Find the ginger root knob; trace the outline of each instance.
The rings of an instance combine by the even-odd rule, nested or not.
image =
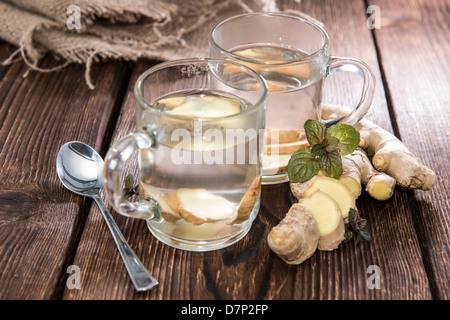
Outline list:
[[[313,255],[317,248],[320,236],[317,222],[307,207],[298,203],[294,203],[282,221],[270,231],[267,238],[269,247],[283,260],[289,264],[299,264],[303,262]]]

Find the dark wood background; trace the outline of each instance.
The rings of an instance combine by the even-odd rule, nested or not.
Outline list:
[[[437,173],[437,185],[429,192],[396,189],[394,196],[389,201],[377,202],[364,193],[357,201],[358,209],[368,221],[373,240],[369,243],[352,241],[331,252],[318,252],[300,266],[287,265],[268,248],[266,234],[286,213],[293,201],[287,184],[263,187],[261,211],[249,234],[240,242],[226,249],[205,253],[186,252],[166,246],[152,237],[143,221],[113,214],[126,239],[159,283],[153,291],[141,293],[135,291],[101,213],[92,201],[70,193],[59,182],[55,169],[56,154],[61,145],[70,140],[79,140],[91,145],[103,156],[114,141],[134,130],[134,101],[132,89],[138,75],[159,61],[140,61],[133,63],[113,61],[96,65],[94,72],[95,90],[89,90],[84,81],[84,66],[73,65],[59,72],[44,74],[30,71],[26,78],[21,77],[28,68],[21,61],[0,70],[0,299],[149,299],[153,300],[238,299],[446,299],[450,298],[449,171],[449,58],[450,51],[449,2],[444,0],[397,0],[361,1],[304,0],[279,2],[280,7],[299,9],[323,22],[331,38],[330,54],[354,57],[367,62],[376,74],[377,84],[373,105],[367,117],[400,137],[412,151]],[[355,104],[361,84],[349,75],[335,74],[326,81],[324,102]],[[377,5],[381,11],[381,28],[371,30],[366,25],[368,5]],[[81,272],[81,289],[67,289],[66,282],[69,275],[66,271],[69,265],[78,265]],[[381,274],[381,289],[369,289],[366,284],[370,265],[379,266]],[[0,42],[0,60],[6,59],[16,48]],[[126,170],[135,171],[132,160]]]

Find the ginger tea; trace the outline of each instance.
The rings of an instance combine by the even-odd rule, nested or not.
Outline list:
[[[103,174],[105,194],[115,210],[124,216],[145,219],[150,232],[160,241],[175,248],[192,251],[209,251],[225,248],[243,238],[248,232],[259,211],[261,176],[261,164],[266,102],[268,93],[266,82],[258,73],[242,65],[222,59],[204,58],[192,58],[164,62],[151,67],[138,78],[134,87],[134,94],[136,105],[136,130],[120,138],[109,150],[105,158]],[[136,151],[138,158],[139,199],[126,197],[123,192],[124,182],[122,177],[125,165]]]
[[[324,69],[319,65],[305,62],[295,63],[309,55],[301,51],[290,48],[270,45],[253,45],[238,47],[231,51],[233,54],[252,59],[261,63],[254,63],[241,60],[239,62],[251,68],[264,77],[268,85],[269,93],[267,109],[266,128],[291,129],[295,129],[302,128],[305,121],[309,119],[317,119],[318,116],[316,112],[322,92],[323,76]],[[283,112],[280,112],[280,108],[283,108]]]
[[[150,198],[160,205],[162,221],[148,221],[149,227],[154,235],[165,243],[176,243],[178,247],[191,242],[199,243],[203,240],[217,239],[219,244],[223,241],[237,241],[246,234],[259,209],[260,175],[260,151],[259,130],[242,130],[253,126],[247,121],[252,121],[250,117],[235,118],[227,120],[227,116],[235,116],[252,106],[236,96],[217,91],[203,91],[195,92],[189,91],[165,96],[152,103],[151,107],[164,113],[192,119],[181,126],[173,120],[158,124],[164,129],[147,126],[141,129],[147,132],[158,129],[158,148],[140,150],[139,163],[140,180],[139,184],[141,197]]]
[[[304,133],[302,140],[291,141],[290,137],[298,136],[296,130],[302,130],[307,119],[319,120],[328,126],[338,122],[352,125],[365,116],[371,104],[374,92],[375,78],[369,67],[362,61],[352,58],[331,56],[328,51],[330,39],[323,27],[309,19],[288,13],[264,12],[250,12],[229,17],[219,22],[211,31],[209,35],[210,56],[240,63],[254,70],[266,80],[268,91],[266,127],[271,130],[266,135],[271,144],[264,156],[263,173],[263,184],[289,182],[286,170],[292,149],[300,149],[305,144]],[[364,78],[359,104],[348,115],[331,120],[322,118],[321,101],[324,81],[329,75],[340,71],[353,72]],[[281,149],[277,154],[276,149]]]
[[[306,138],[302,130],[305,121],[309,119],[318,119],[318,107],[321,101],[323,82],[324,68],[321,64],[302,59],[308,56],[307,53],[287,47],[262,44],[258,45],[236,47],[230,52],[244,58],[238,62],[254,70],[264,77],[267,82],[269,91],[266,114],[266,144],[263,167],[263,172],[267,174],[283,173],[292,154],[307,144]],[[252,59],[251,62],[244,59]]]

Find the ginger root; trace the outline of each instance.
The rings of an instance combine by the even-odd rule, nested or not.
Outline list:
[[[366,186],[365,190],[375,199],[381,201],[389,199],[392,195],[395,189],[396,183],[396,179],[385,173],[375,170],[366,153],[360,147],[352,153],[343,157],[342,156],[343,170],[342,174],[338,179],[349,187],[356,199],[361,195],[362,189],[362,185]],[[323,169],[320,169],[316,176],[325,176],[329,177]]]
[[[317,223],[319,231],[319,239],[318,248],[319,250],[330,251],[336,249],[344,239],[345,229],[345,225],[339,205],[331,196],[319,190],[317,190],[308,196],[298,201],[308,208],[315,219]]]
[[[355,205],[356,198],[352,190],[343,182],[337,179],[326,176],[315,175],[312,179],[302,183],[290,183],[290,187],[293,194],[297,199],[301,200],[305,197],[309,196],[318,190],[322,191],[331,197],[339,206],[340,211],[344,220],[347,220],[350,208],[356,208],[356,203]]]
[[[395,179],[387,174],[374,169],[366,153],[360,147],[352,153],[343,157],[343,173],[339,179],[346,184],[354,191],[357,198],[361,192],[361,184],[366,186],[366,190],[374,199],[382,201],[390,198],[394,191],[396,183]],[[357,186],[359,186],[359,191],[358,193]]]
[[[386,130],[366,119],[363,119],[354,125],[355,129],[360,132],[360,142],[359,146],[365,150],[372,158],[372,163],[375,169],[386,173],[395,178],[397,184],[404,188],[429,190],[434,186],[436,177],[435,173],[428,167],[423,164],[398,138]],[[350,112],[349,108],[333,105],[323,105],[322,112],[322,118],[327,119],[342,117]]]
[[[337,249],[344,239],[345,231],[345,224],[338,203],[331,197],[327,194],[319,190],[315,190],[310,195],[300,199],[298,203],[294,203],[282,221],[269,232],[267,239],[269,247],[283,260],[289,264],[300,264],[313,255],[317,249],[327,251]]]
[[[270,231],[267,238],[268,244],[272,251],[276,253],[282,260],[289,264],[299,264],[303,262],[313,255],[318,246],[320,234],[316,220],[307,207],[301,204],[294,203],[282,221]]]

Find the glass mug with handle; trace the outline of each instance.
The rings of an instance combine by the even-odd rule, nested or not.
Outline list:
[[[214,27],[209,36],[210,56],[238,62],[256,71],[264,77],[267,82],[269,91],[266,116],[266,132],[263,162],[263,184],[280,183],[289,181],[286,170],[290,156],[299,149],[307,145],[303,127],[306,120],[311,119],[319,120],[328,126],[338,123],[354,124],[363,118],[370,106],[373,98],[375,83],[374,75],[366,64],[356,59],[330,56],[328,52],[329,38],[325,30],[317,24],[296,16],[280,13],[247,13],[228,18],[220,22]],[[344,117],[330,121],[322,119],[321,107],[323,86],[326,76],[338,71],[346,71],[355,72],[363,78],[362,94],[358,104],[351,113]]]
[[[106,154],[104,169],[104,184],[106,195],[115,210],[126,216],[146,219],[149,229],[156,238],[173,247],[193,251],[206,251],[220,249],[235,243],[246,235],[259,211],[261,182],[261,164],[267,93],[267,84],[261,76],[249,68],[230,61],[205,58],[178,60],[159,64],[149,69],[138,78],[135,88],[137,131],[118,140]],[[125,198],[122,189],[123,165],[136,150],[138,154],[139,201],[131,202]]]

